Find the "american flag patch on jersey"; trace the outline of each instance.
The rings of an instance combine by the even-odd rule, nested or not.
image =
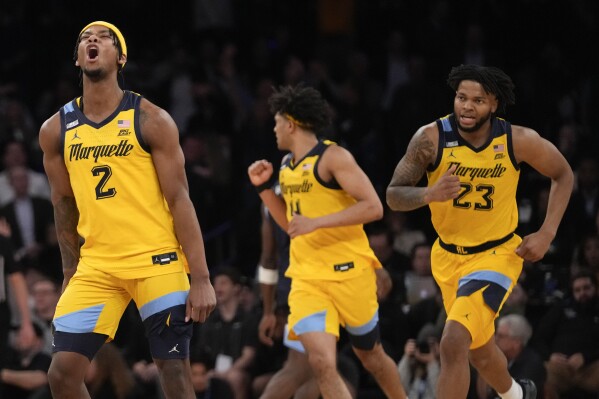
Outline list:
[[[118,127],[121,128],[129,128],[130,126],[130,120],[118,120],[117,123]]]
[[[494,152],[503,152],[504,150],[504,144],[497,144],[499,145],[494,145],[493,148]]]

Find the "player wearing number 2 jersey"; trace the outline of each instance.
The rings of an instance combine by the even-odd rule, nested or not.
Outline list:
[[[90,122],[81,109],[81,98],[77,98],[61,108],[63,157],[72,185],[79,211],[78,233],[86,239],[81,249],[81,256],[86,264],[118,277],[127,278],[142,278],[179,271],[187,264],[174,231],[173,219],[163,195],[150,151],[140,132],[139,120],[141,96],[125,90],[122,99],[113,115],[100,123]],[[171,254],[168,260],[147,262],[158,254]]]
[[[494,320],[521,273],[523,259],[534,262],[543,257],[556,233],[570,196],[573,180],[571,168],[555,146],[529,128],[513,125],[495,115],[514,102],[513,84],[510,78],[498,68],[463,65],[452,69],[448,79],[449,86],[455,91],[454,110],[452,114],[420,128],[413,137],[405,154],[398,164],[387,191],[387,202],[393,210],[408,211],[429,204],[433,225],[440,238],[434,244],[431,256],[433,274],[441,289],[447,318],[441,342],[441,370],[437,390],[438,399],[463,399],[467,396],[470,360],[478,372],[503,399],[533,399],[537,396],[534,384],[528,380],[514,381],[508,373],[506,358],[496,346],[494,338]],[[519,166],[523,161],[553,180],[546,217],[540,230],[522,239],[513,233],[518,223],[516,196],[519,174]],[[426,172],[428,179],[428,187],[415,187]]]
[[[188,357],[192,329],[191,321],[204,321],[215,305],[215,293],[210,283],[200,228],[189,196],[178,132],[173,120],[167,113],[139,95],[120,89],[117,79],[127,60],[127,47],[122,33],[111,23],[97,21],[84,26],[76,41],[75,65],[81,68],[83,95],[68,103],[44,123],[40,131],[40,144],[44,154],[44,166],[51,185],[57,235],[61,252],[64,276],[63,291],[54,316],[53,358],[48,375],[53,398],[90,397],[83,382],[92,358],[102,345],[114,337],[120,318],[131,299],[135,301],[145,326],[151,353],[160,375],[160,379],[166,398],[193,398],[194,394]]]

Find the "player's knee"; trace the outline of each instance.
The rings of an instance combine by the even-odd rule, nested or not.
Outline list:
[[[336,370],[336,365],[334,357],[319,353],[313,353],[308,355],[308,361],[315,375],[327,375],[332,370]]]
[[[456,359],[460,357],[467,356],[470,342],[460,335],[448,333],[447,333],[443,335],[440,344],[440,348],[441,356],[447,359]]]
[[[469,359],[472,365],[478,370],[482,370],[489,366],[492,363],[496,363],[501,360],[503,356],[500,351],[495,345],[494,342],[484,345],[484,346],[470,351]]]
[[[71,392],[77,386],[83,384],[83,375],[79,376],[78,373],[75,373],[70,370],[67,362],[64,362],[58,359],[55,359],[50,366],[47,373],[48,382],[52,391],[55,396],[60,394],[62,392]]]
[[[63,370],[62,370],[53,363],[49,367],[47,375],[49,384],[53,392],[59,389],[68,379],[67,373]]]

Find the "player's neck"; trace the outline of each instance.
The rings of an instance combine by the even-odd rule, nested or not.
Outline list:
[[[458,129],[460,136],[471,145],[476,148],[480,147],[486,143],[491,133],[491,125],[490,121],[488,121],[477,130],[473,132],[466,132],[459,128]]]
[[[296,162],[302,159],[316,146],[318,142],[318,138],[314,135],[310,134],[311,135],[305,135],[298,138],[294,143],[292,147],[291,151],[293,155],[293,161]]]
[[[112,81],[92,82],[88,81],[83,84],[82,109],[85,115],[89,118],[97,117],[102,120],[113,112],[119,105],[124,95],[123,91],[118,85],[117,81]]]

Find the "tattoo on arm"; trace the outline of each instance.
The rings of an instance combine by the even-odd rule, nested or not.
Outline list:
[[[57,237],[62,258],[63,269],[67,270],[76,269],[80,256],[79,237],[77,230],[77,225],[79,217],[79,212],[74,197],[62,197],[54,206],[54,211]]]
[[[424,199],[425,187],[414,187],[425,174],[427,166],[432,162],[436,154],[436,149],[434,144],[425,134],[421,133],[415,136],[408,146],[405,156],[401,159],[396,168],[390,184],[387,190],[387,202],[391,209],[405,211],[412,210],[427,205]]]

